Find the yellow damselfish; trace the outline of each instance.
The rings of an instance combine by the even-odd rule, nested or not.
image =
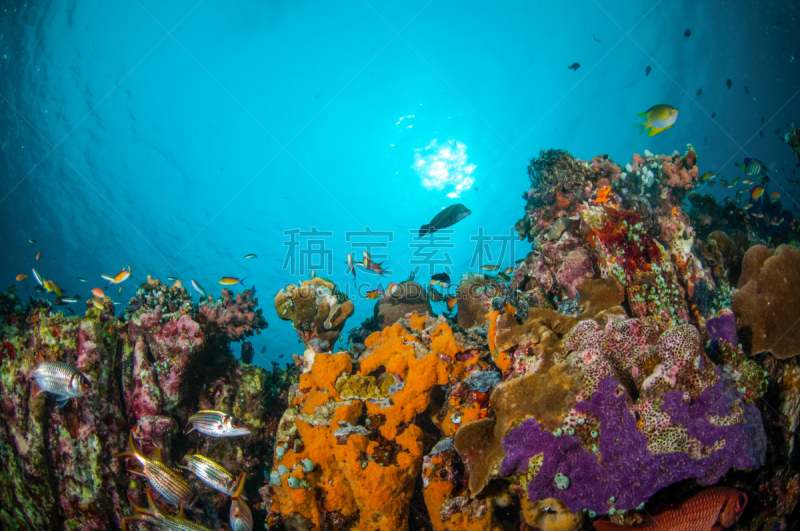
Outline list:
[[[649,129],[648,136],[653,136],[672,127],[676,122],[679,111],[670,105],[664,104],[659,104],[652,107],[645,112],[637,115],[646,119],[646,122],[637,124],[643,126],[641,134]]]

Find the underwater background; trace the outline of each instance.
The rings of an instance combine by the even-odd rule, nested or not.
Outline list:
[[[800,529],[800,199],[800,6],[795,2],[578,0],[574,2],[244,2],[134,0],[127,2],[1,2],[0,16],[0,530],[190,529],[516,531],[712,530],[783,531]]]
[[[346,284],[345,253],[357,251],[345,239],[345,231],[391,231],[395,239],[384,250],[397,282],[410,273],[410,233],[451,202],[462,175],[458,199],[474,212],[454,229],[451,275],[467,272],[479,226],[489,235],[507,234],[520,213],[528,160],[542,149],[560,148],[586,160],[599,153],[624,161],[634,152],[673,153],[691,143],[698,151],[701,170],[734,174],[733,164],[754,156],[770,167],[774,188],[784,189],[784,207],[797,210],[797,192],[788,185],[794,158],[781,140],[800,109],[800,51],[797,6],[791,2],[606,2],[578,1],[567,9],[555,2],[511,2],[499,7],[476,2],[242,2],[234,5],[220,2],[4,2],[0,30],[0,168],[4,252],[0,254],[0,278],[29,275],[17,288],[23,299],[35,294],[31,266],[72,294],[83,294],[129,264],[134,275],[113,298],[125,303],[146,275],[195,280],[216,295],[220,276],[245,277],[263,299],[302,275],[283,271],[290,238],[283,231],[330,231],[324,246],[333,252],[329,279]],[[269,328],[253,340],[258,364],[302,351],[290,323],[271,318]],[[660,102],[681,110],[676,126],[656,137],[639,136],[637,114]],[[415,167],[415,157],[450,147],[464,159],[448,158],[441,186],[425,186],[431,175]],[[369,315],[373,304],[356,304],[355,322]],[[710,191],[720,197],[733,191],[716,187]],[[516,245],[516,256],[522,258],[528,246]]]

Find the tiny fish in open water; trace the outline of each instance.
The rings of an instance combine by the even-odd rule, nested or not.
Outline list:
[[[196,292],[198,292],[204,299],[208,297],[207,296],[206,292],[200,284],[194,280],[191,280],[191,283]]]
[[[580,63],[576,62],[574,62],[574,63],[568,66],[567,68],[572,70],[575,71],[581,67]]]
[[[21,281],[26,279],[27,277],[28,276],[24,274],[20,274],[15,277],[16,279],[16,281]]]

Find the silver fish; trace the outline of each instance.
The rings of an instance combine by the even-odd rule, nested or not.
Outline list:
[[[71,398],[80,398],[90,389],[89,379],[69,363],[45,361],[40,353],[33,371],[32,369],[27,377],[34,380],[32,387],[35,395],[43,391],[55,394],[61,407]]]
[[[202,410],[189,417],[188,422],[193,427],[184,433],[187,433],[196,430],[205,435],[213,437],[227,437],[248,435],[250,431],[240,420],[223,412],[211,410]]]
[[[191,487],[185,480],[180,473],[161,462],[159,448],[157,459],[149,459],[143,456],[135,444],[131,433],[129,439],[130,452],[119,453],[117,457],[133,457],[143,465],[142,471],[128,469],[129,472],[146,477],[153,488],[162,495],[165,500],[172,505],[185,505],[191,509],[198,499]]]
[[[137,505],[129,493],[128,499],[134,509],[135,515],[123,519],[124,524],[142,521],[156,525],[160,529],[166,531],[211,531],[210,529],[186,519],[182,504],[178,516],[172,516],[163,509],[158,507],[153,499],[153,495],[151,490],[147,489],[148,508],[144,508]],[[122,529],[126,529],[125,524]]]
[[[204,483],[212,488],[229,496],[233,495],[235,491],[236,482],[231,473],[220,464],[209,458],[190,451],[183,459],[180,465],[181,468],[191,471],[194,475]]]
[[[233,531],[252,531],[253,527],[253,521],[252,514],[247,504],[242,499],[242,491],[244,486],[245,472],[242,472],[237,479],[236,484],[236,489],[234,493],[231,497],[231,506],[229,514],[229,522]]]
[[[203,298],[207,298],[207,296],[206,292],[199,283],[194,280],[190,280],[193,287]]]

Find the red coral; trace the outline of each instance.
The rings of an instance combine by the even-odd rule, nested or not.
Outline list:
[[[594,237],[600,239],[605,246],[618,252],[616,260],[628,275],[636,271],[650,271],[650,265],[660,257],[660,251],[654,241],[643,229],[644,223],[641,217],[634,211],[605,208],[606,217],[601,229],[592,229]],[[635,229],[638,225],[642,230]],[[593,242],[593,237],[588,240]]]
[[[667,183],[669,187],[691,189],[699,177],[699,169],[696,164],[697,162],[697,157],[695,152],[690,145],[687,153],[683,158],[679,158],[679,155],[674,155],[670,158],[663,155],[661,156],[663,161],[662,168],[663,172],[667,174],[669,178]]]
[[[0,345],[0,360],[4,359],[8,359],[12,360],[16,359],[16,353],[14,347],[12,343],[8,341],[3,341]]]
[[[256,292],[254,288],[235,295],[235,300],[231,291],[227,289],[222,289],[220,298],[214,303],[201,304],[196,317],[198,323],[210,329],[217,328],[231,340],[235,341],[257,334],[262,330],[267,328],[267,321],[263,318],[261,309],[256,310],[258,301],[254,296]]]

